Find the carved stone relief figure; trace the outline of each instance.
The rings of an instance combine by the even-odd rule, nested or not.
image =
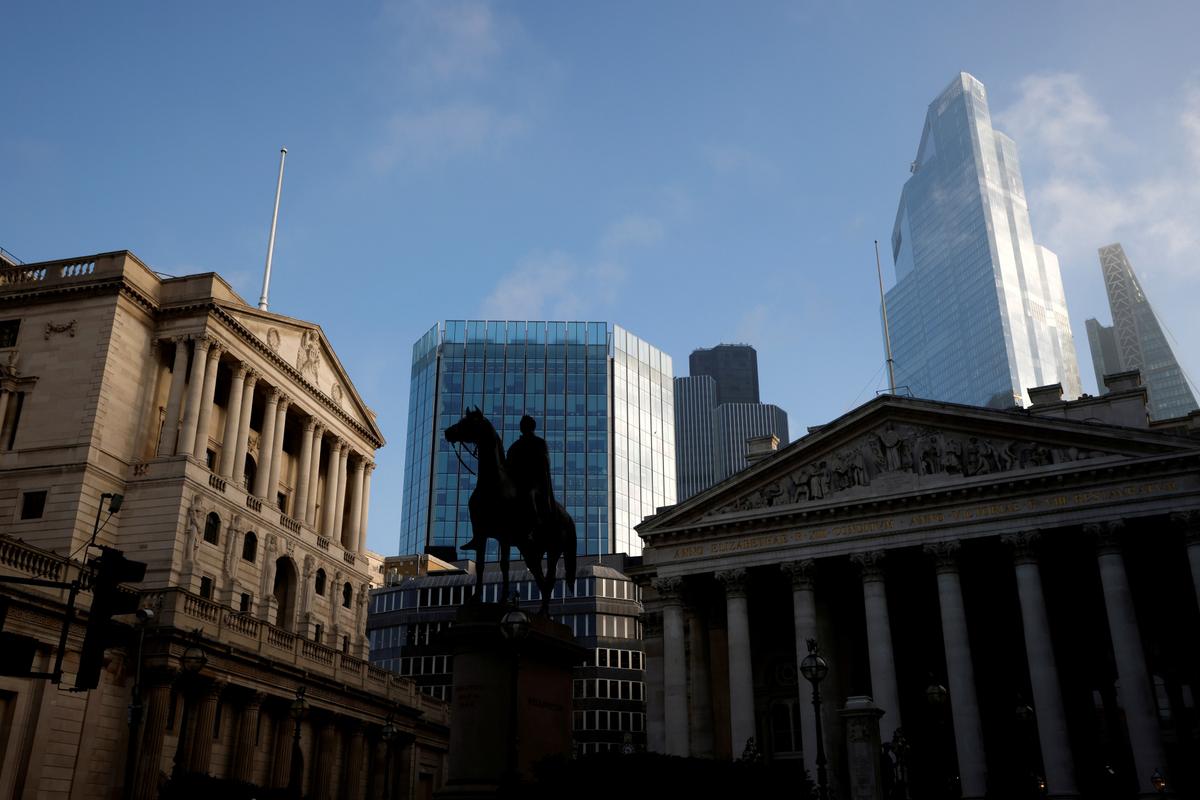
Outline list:
[[[302,573],[303,577],[300,604],[300,609],[302,614],[307,614],[310,607],[311,600],[312,580],[315,570],[315,560],[312,555],[306,554],[303,560]]]
[[[884,466],[885,471],[897,471],[902,469],[902,442],[901,435],[889,423],[883,432],[876,434],[883,449],[885,461]]]
[[[300,340],[300,345],[297,355],[296,367],[301,375],[315,384],[319,382],[319,374],[321,363],[321,358],[319,336],[317,332],[312,330],[307,330],[302,333]]]

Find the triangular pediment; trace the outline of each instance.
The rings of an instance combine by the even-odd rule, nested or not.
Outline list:
[[[775,513],[866,502],[902,495],[970,487],[1041,474],[1061,473],[1105,463],[1117,463],[1200,449],[1200,444],[1149,430],[1038,416],[1023,410],[1003,411],[885,395],[818,429],[725,481],[644,521],[637,530],[644,535],[695,523],[708,524]]]
[[[375,415],[363,401],[335,353],[320,326],[280,315],[248,308],[226,307],[225,311],[265,349],[295,371],[300,381],[315,389],[335,406],[382,442],[383,437],[375,421]]]

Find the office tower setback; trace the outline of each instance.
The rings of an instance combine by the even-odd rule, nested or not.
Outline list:
[[[1094,319],[1086,320],[1089,342],[1098,386],[1104,391],[1103,375],[1134,369],[1140,370],[1148,391],[1150,416],[1154,419],[1167,419],[1186,415],[1198,407],[1195,397],[1146,296],[1121,245],[1117,243],[1099,248],[1099,258],[1113,320],[1113,326],[1104,326]]]
[[[1029,388],[1061,382],[1066,398],[1081,394],[1078,369],[1057,256],[1034,241],[1015,142],[992,128],[984,84],[962,72],[929,106],[918,151],[899,203],[891,244],[897,282],[886,295],[898,385],[923,398],[1003,408],[1026,403]]]
[[[774,433],[784,445],[788,440],[787,414],[777,406],[758,402],[759,390],[756,351],[748,345],[724,345],[694,351],[688,360],[693,375],[675,379],[675,415],[677,494],[680,501],[699,493],[746,467],[747,438]],[[751,397],[755,400],[735,399]]]
[[[474,459],[464,451],[460,457],[442,435],[446,427],[458,421],[466,407],[479,407],[493,422],[507,447],[518,437],[520,416],[530,414],[549,447],[554,494],[576,521],[579,554],[639,553],[642,545],[633,527],[658,508],[676,502],[672,363],[670,357],[622,328],[601,322],[449,321],[432,327],[413,347],[400,554],[423,553],[428,546],[457,548],[472,538],[467,502],[474,487]],[[489,542],[489,558],[495,558],[495,542]]]
[[[693,351],[689,357],[689,375],[694,376],[711,376],[716,382],[716,404],[729,403],[760,403],[757,356],[755,349],[749,345],[735,344],[721,344],[712,348],[701,348]]]

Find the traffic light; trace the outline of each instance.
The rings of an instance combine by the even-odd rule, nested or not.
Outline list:
[[[147,567],[145,563],[126,559],[122,552],[113,548],[101,547],[102,554],[90,562],[95,571],[92,586],[93,596],[75,684],[75,690],[93,689],[98,686],[105,650],[123,643],[125,627],[111,621],[114,615],[133,613],[138,609],[138,594],[121,590],[120,583],[140,583],[144,578]]]

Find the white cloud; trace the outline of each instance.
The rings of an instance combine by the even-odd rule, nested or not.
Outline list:
[[[401,0],[385,6],[384,17],[397,27],[396,46],[402,68],[407,77],[415,83],[432,86],[463,80],[476,80],[486,76],[504,51],[507,35],[512,29],[512,23],[497,16],[490,4],[476,0]]]
[[[626,216],[609,226],[602,238],[602,246],[608,249],[620,249],[628,247],[647,246],[654,244],[662,239],[664,232],[663,224],[655,218],[643,215],[632,214]]]
[[[515,269],[501,278],[484,301],[481,312],[486,319],[581,319],[603,315],[596,312],[614,303],[626,278],[626,269],[617,263],[605,260],[582,262],[560,251],[532,255],[520,262]]]
[[[420,111],[396,113],[390,120],[385,142],[376,148],[374,159],[377,166],[386,170],[398,165],[427,166],[455,157],[495,150],[525,130],[528,124],[521,115],[498,110],[487,105],[465,102],[459,102]]]
[[[1065,269],[1096,271],[1096,248],[1115,241],[1124,242],[1140,272],[1178,279],[1195,280],[1194,255],[1200,244],[1200,230],[1195,222],[1200,216],[1200,86],[1187,87],[1182,96],[1168,98],[1176,105],[1175,127],[1157,140],[1120,131],[1076,74],[1062,73],[1027,77],[1022,83],[1018,101],[994,115],[998,127],[1011,135],[1019,146],[1038,239],[1062,255]]]

